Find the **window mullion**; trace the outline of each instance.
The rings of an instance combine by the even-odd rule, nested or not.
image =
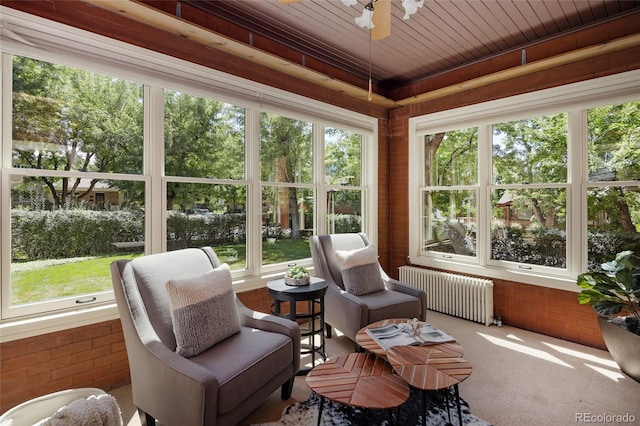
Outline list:
[[[321,125],[314,125],[313,138],[313,154],[314,162],[313,169],[314,177],[313,181],[316,186],[316,192],[315,199],[316,201],[314,223],[314,227],[316,234],[325,234],[328,232],[327,225],[328,210],[327,209],[327,191],[325,175],[325,127]]]
[[[145,227],[146,231],[145,240],[147,241],[146,248],[147,253],[155,253],[166,251],[166,237],[167,233],[166,222],[166,182],[163,178],[164,174],[164,98],[162,89],[144,85],[144,165],[143,172],[146,178],[145,204],[149,206],[148,212],[145,216]]]
[[[567,228],[568,235],[567,242],[567,266],[570,276],[576,276],[587,269],[587,250],[588,242],[587,215],[588,211],[586,194],[588,178],[587,162],[588,152],[587,129],[587,110],[582,110],[568,113],[568,171],[569,187],[567,216],[576,219],[569,221]]]
[[[490,252],[491,213],[490,196],[492,185],[492,127],[488,125],[478,126],[478,181],[477,234],[476,242],[485,242],[481,244],[476,244],[476,256],[480,265],[486,266],[488,262],[491,251]]]
[[[246,237],[247,251],[247,272],[251,275],[255,275],[259,274],[260,270],[262,251],[262,220],[261,215],[262,207],[262,187],[260,177],[260,114],[258,110],[247,108],[246,112],[245,135],[245,178],[248,182],[248,187],[247,191],[248,197],[247,201],[248,205],[247,212],[247,233]]]

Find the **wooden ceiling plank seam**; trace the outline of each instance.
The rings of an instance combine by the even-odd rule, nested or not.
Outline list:
[[[583,13],[585,24],[591,22],[595,21],[595,11],[598,9],[602,2],[599,0],[589,0],[587,4],[588,4],[590,8],[580,9]]]
[[[533,10],[548,34],[555,34],[560,32],[560,28],[557,23],[553,16],[550,12],[549,7],[549,0],[544,2],[540,2],[538,6],[533,8]]]
[[[619,1],[611,1],[607,2],[605,1],[603,5],[608,15],[614,15],[621,12]]]
[[[572,2],[568,1],[563,1],[560,0],[552,2],[549,6],[549,9],[552,16],[556,16],[556,22],[558,26],[560,32],[568,31],[572,29],[573,25],[567,12],[563,7],[563,3],[568,5],[568,7],[572,6]]]
[[[514,20],[513,14],[508,12],[508,11],[504,6],[504,2],[488,2],[487,6],[503,23],[507,22],[506,28],[507,26],[508,34],[518,43],[514,47],[521,45],[524,45],[530,42],[530,38],[525,33],[522,29],[523,27]]]
[[[550,36],[552,34],[547,29],[543,21],[539,17],[537,11],[538,8],[533,6],[530,2],[526,1],[520,3],[518,8],[520,12],[524,17],[528,23],[526,25],[532,29],[535,35],[535,39],[544,39]]]
[[[414,70],[407,76],[420,75],[424,75],[421,71],[426,64],[431,71],[440,70],[442,66],[436,66],[429,60],[425,62],[425,58],[440,57],[452,51],[446,48],[445,44],[440,38],[437,32],[433,33],[432,26],[423,26],[422,31],[417,30],[415,26],[405,25],[402,31],[404,35],[401,39],[404,40],[409,39],[411,43],[405,43],[400,45],[395,42],[391,46],[391,52],[387,53],[388,59],[392,61],[396,58],[407,64],[407,68]],[[423,53],[419,55],[411,55],[408,59],[403,52],[407,50],[412,50]],[[374,50],[375,54],[380,54],[376,52],[378,44],[374,44]],[[453,64],[449,60],[448,64]]]
[[[451,17],[448,11],[438,6],[436,2],[432,2],[431,7],[432,15],[438,19],[434,22],[434,28],[442,35],[441,39],[446,39],[446,48],[449,55],[453,54],[464,59],[463,62],[470,62],[478,58],[468,47],[472,43],[467,40],[465,36],[459,32],[455,25],[449,27],[455,29],[455,33],[450,32],[447,28],[443,28],[442,23],[451,22]]]
[[[458,10],[454,2],[446,1],[448,2],[443,3],[436,1],[433,5],[434,11],[440,8],[441,12],[438,15],[446,28],[442,28],[440,30],[444,32],[448,28],[455,28],[455,30],[462,40],[458,40],[456,51],[457,52],[462,49],[469,53],[473,59],[477,59],[485,55],[490,51],[474,33],[466,28],[461,22],[459,18],[452,12],[451,8]]]
[[[505,25],[505,21],[511,21],[503,17],[499,17],[494,11],[502,12],[498,2],[471,2],[469,4],[475,11],[483,21],[485,25],[490,27],[495,31],[495,35],[499,38],[502,45],[500,48],[503,51],[514,47],[515,46],[512,41],[515,37],[513,33],[519,33],[518,29],[514,28],[510,31]],[[497,5],[498,7],[492,10],[492,5]]]
[[[537,39],[537,33],[533,28],[529,28],[529,22],[528,20],[515,5],[511,0],[507,2],[499,2],[504,9],[506,14],[510,16],[515,25],[520,28],[527,41],[525,44],[533,42]]]
[[[405,33],[409,34],[409,30],[416,35],[410,38],[415,41],[415,44],[424,44],[423,49],[429,49],[421,55],[413,55],[414,61],[416,68],[410,73],[405,76],[410,77],[416,76],[418,78],[424,75],[424,70],[428,69],[430,75],[434,72],[439,72],[447,66],[454,66],[457,62],[445,57],[444,62],[440,64],[434,63],[430,60],[425,63],[424,58],[442,57],[449,54],[454,49],[454,45],[440,36],[443,35],[453,41],[450,34],[439,31],[434,31],[435,25],[426,25],[422,28],[424,32],[417,31],[415,26],[410,26],[405,27]],[[394,55],[402,55],[401,51],[398,47],[395,51]],[[415,51],[421,51],[417,47]],[[409,81],[414,78],[408,78]]]
[[[501,45],[502,37],[484,17],[473,7],[473,2],[468,4],[469,7],[463,8],[459,7],[460,3],[452,2],[453,6],[457,8],[457,12],[456,15],[460,16],[459,23],[465,28],[469,29],[472,34],[482,34],[483,38],[488,40],[484,42],[479,39],[480,44],[490,52],[501,51],[505,49],[505,44]],[[481,2],[476,3],[481,4]]]
[[[570,28],[575,28],[584,25],[584,23],[576,6],[574,1],[559,1],[559,6],[568,22],[569,22]]]

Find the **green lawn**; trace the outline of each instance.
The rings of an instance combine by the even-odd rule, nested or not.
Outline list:
[[[62,297],[100,292],[110,290],[112,286],[109,265],[116,259],[130,259],[143,255],[141,253],[114,256],[61,259],[12,264],[11,282],[12,286],[12,305],[16,305],[51,300]],[[311,257],[307,238],[301,240],[277,240],[275,244],[263,243],[263,263],[268,264],[284,262],[290,260]],[[246,244],[218,246],[214,248],[221,261],[229,264],[232,270],[244,269],[246,265]],[[238,259],[230,259],[227,249],[234,248],[238,251]]]

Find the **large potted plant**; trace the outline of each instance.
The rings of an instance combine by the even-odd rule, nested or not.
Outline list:
[[[615,260],[601,264],[601,270],[582,274],[578,276],[577,284],[582,290],[578,295],[579,304],[590,304],[599,315],[598,319],[603,338],[610,354],[625,374],[640,382],[640,309],[639,305],[640,295],[640,259],[631,251],[624,251],[617,254]]]

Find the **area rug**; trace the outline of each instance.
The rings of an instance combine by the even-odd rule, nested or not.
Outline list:
[[[421,391],[412,389],[408,400],[395,413],[398,417],[389,421],[388,412],[384,410],[369,410],[355,408],[325,400],[321,421],[321,425],[328,426],[348,425],[385,426],[392,424],[405,426],[422,425],[422,396]],[[284,409],[280,420],[276,422],[264,423],[256,426],[317,426],[318,420],[320,397],[313,393],[308,400],[291,405]],[[432,426],[460,425],[453,391],[448,398],[450,419],[448,415],[444,392],[428,392],[426,399],[427,403],[426,424]],[[471,414],[468,404],[461,398],[461,409],[464,425],[483,426],[491,426],[487,422]]]

